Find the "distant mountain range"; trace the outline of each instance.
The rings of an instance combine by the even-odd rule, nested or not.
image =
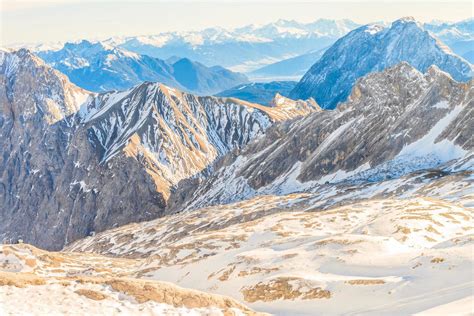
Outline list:
[[[257,103],[265,105],[269,105],[277,93],[283,96],[288,96],[290,92],[295,86],[298,83],[294,81],[274,81],[265,83],[259,82],[255,82],[246,84],[242,84],[227,90],[221,92],[215,95],[217,96],[226,97],[232,97],[254,103]]]
[[[279,61],[259,68],[248,73],[251,80],[259,80],[263,81],[272,80],[299,80],[309,69],[314,63],[320,59],[328,47],[314,51]],[[429,23],[423,24],[423,27],[431,32],[443,42],[451,48],[451,50],[471,63],[474,63],[474,18],[454,23],[443,23],[435,24]]]
[[[290,57],[297,56],[312,51],[319,50],[332,44],[340,37],[360,25],[350,20],[334,20],[320,19],[310,23],[301,23],[296,21],[280,20],[276,22],[260,26],[250,25],[230,30],[219,28],[212,28],[194,32],[180,32],[164,33],[156,35],[113,38],[105,41],[105,43],[138,53],[164,59],[174,56],[182,56],[202,63],[208,66],[219,65],[241,72],[247,72],[268,64]]]
[[[434,37],[412,18],[404,18],[394,22],[388,27],[376,24],[363,26],[351,32],[340,39],[324,53],[320,60],[315,63],[290,93],[290,97],[294,99],[305,99],[312,97],[324,108],[331,109],[335,108],[339,102],[345,101],[357,79],[371,72],[380,71],[404,60],[420,71],[426,71],[431,65],[435,65],[452,76],[455,80],[466,81],[473,77],[473,67],[470,63],[456,55],[444,44]]]
[[[185,32],[171,32],[145,36],[115,37],[102,41],[102,45],[109,47],[119,47],[126,51],[154,57],[164,60],[171,65],[181,58],[187,58],[209,67],[219,65],[237,71],[245,73],[254,81],[299,80],[302,76],[322,55],[336,40],[361,25],[349,20],[334,20],[320,19],[310,23],[302,23],[294,21],[283,20],[260,26],[250,25],[230,30],[219,28],[209,28],[201,31]],[[426,23],[422,25],[445,43],[458,55],[473,63],[474,25],[473,19],[452,23]],[[29,48],[38,52],[46,50],[60,50],[63,45],[57,43],[52,45],[30,45]]]
[[[452,23],[443,23],[433,24],[428,23],[424,24],[424,28],[432,32],[447,45],[457,54],[469,61],[470,63],[474,63],[474,18],[463,20],[463,21]]]
[[[36,53],[50,65],[68,76],[73,83],[85,89],[96,92],[101,92],[113,90],[124,90],[145,81],[158,82],[186,91],[202,95],[209,95],[248,81],[245,75],[233,72],[219,66],[207,67],[198,62],[194,62],[186,58],[174,58],[167,61],[135,53],[100,42],[91,42],[84,40],[78,43],[66,43],[62,49],[36,52]]]

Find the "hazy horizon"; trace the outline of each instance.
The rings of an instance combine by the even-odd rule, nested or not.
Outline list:
[[[472,3],[468,1],[445,2],[433,1],[376,1],[372,0],[358,1],[298,1],[294,2],[284,1],[219,1],[221,2],[183,0],[179,1],[139,1],[133,2],[129,0],[115,2],[108,0],[62,0],[39,1],[7,0],[2,2],[0,9],[2,30],[0,37],[0,45],[4,46],[24,44],[63,42],[83,39],[96,40],[119,36],[127,36],[150,35],[175,31],[196,31],[211,27],[221,27],[229,29],[250,24],[265,24],[277,21],[278,19],[293,20],[304,23],[311,22],[320,19],[349,19],[362,24],[380,21],[389,22],[405,16],[412,16],[420,22],[430,22],[434,20],[457,21],[472,18]]]

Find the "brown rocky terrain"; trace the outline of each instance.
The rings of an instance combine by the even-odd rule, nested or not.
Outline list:
[[[36,287],[43,292],[43,299],[50,304],[48,308],[50,312],[56,313],[61,310],[61,300],[53,301],[48,297],[44,298],[48,292],[56,292],[60,295],[68,295],[76,298],[75,303],[69,306],[70,311],[75,311],[82,303],[89,304],[102,304],[103,306],[94,310],[96,312],[103,312],[102,308],[108,304],[116,307],[120,311],[126,295],[135,301],[128,307],[128,311],[135,314],[147,310],[153,311],[156,303],[167,307],[164,311],[172,313],[173,308],[175,314],[185,314],[185,309],[201,314],[205,314],[214,312],[218,315],[264,315],[255,312],[233,299],[223,296],[182,288],[166,282],[140,280],[129,277],[133,269],[138,263],[133,260],[113,259],[95,255],[83,254],[47,252],[26,244],[17,245],[5,245],[0,248],[0,297],[15,296],[30,293],[31,297],[27,305],[34,309],[29,311],[38,314],[41,304],[38,300],[42,298],[36,296]],[[9,313],[12,306],[2,303],[2,311],[5,307]]]

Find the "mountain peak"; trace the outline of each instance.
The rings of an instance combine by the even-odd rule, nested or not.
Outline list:
[[[6,52],[4,51],[0,52],[0,75],[5,76],[5,86],[6,104],[1,105],[9,108],[14,118],[20,118],[21,121],[26,121],[34,117],[39,118],[49,124],[53,124],[76,112],[91,93],[80,88],[70,83],[66,76],[48,66],[39,58],[27,49],[21,49],[16,51]],[[28,81],[28,84],[21,84]]]
[[[145,81],[158,82],[183,90],[200,94],[213,94],[247,81],[246,77],[240,74],[231,72],[222,68],[208,67],[200,63],[192,61],[187,58],[181,58],[173,62],[169,62],[143,54],[139,54],[122,47],[115,47],[99,42],[84,41],[77,43],[67,43],[61,50],[38,53],[47,63],[68,76],[70,80],[79,86],[91,91],[100,92],[115,90],[126,90]]]
[[[276,132],[268,132],[263,138],[245,147],[246,162],[235,160],[220,170],[233,170],[231,175],[218,172],[206,181],[190,200],[191,208],[210,205],[216,201],[228,203],[237,199],[252,197],[256,195],[319,191],[320,185],[341,182],[349,179],[351,185],[356,181],[379,181],[383,179],[398,177],[417,170],[434,168],[450,160],[467,158],[473,146],[471,139],[472,123],[469,119],[471,104],[470,91],[465,84],[449,79],[445,81],[434,81],[406,62],[401,62],[380,72],[370,72],[358,80],[349,99],[334,111],[324,111],[313,114],[306,119],[279,126]],[[249,186],[245,187],[236,185],[237,181]],[[212,193],[206,195],[207,188],[212,188]]]
[[[417,22],[415,18],[412,16],[407,16],[403,17],[395,21],[394,23],[406,23]]]
[[[96,41],[94,42],[84,39],[78,42],[66,42],[63,47],[63,48],[58,51],[65,50],[67,50],[77,52],[77,53],[81,52],[86,52],[91,53],[89,52],[97,53],[101,51],[111,51],[117,48],[106,43],[101,41]]]
[[[403,18],[393,22],[391,26],[385,28],[375,25],[366,25],[351,32],[340,39],[328,49],[320,60],[314,64],[290,93],[290,97],[294,99],[306,99],[313,96],[323,108],[335,108],[338,103],[345,101],[357,79],[371,72],[377,72],[405,61],[415,68],[422,72],[426,72],[431,65],[435,64],[442,70],[449,73],[456,81],[467,81],[472,77],[473,66],[447,49],[442,43],[422,28],[420,24],[412,18]],[[401,65],[398,67],[407,67],[407,65]]]
[[[418,31],[423,32],[425,31],[423,27],[422,23],[418,22],[414,17],[407,16],[409,17],[404,17],[397,20],[393,21],[390,27],[390,30],[400,32],[400,29],[409,30],[415,29]]]
[[[194,62],[188,58],[187,57],[183,57],[181,58],[180,58],[173,62],[173,65],[180,64],[185,64],[190,65],[194,64]]]

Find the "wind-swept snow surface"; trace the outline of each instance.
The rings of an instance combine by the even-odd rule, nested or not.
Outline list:
[[[262,196],[250,200],[171,215],[151,222],[130,225],[96,235],[70,245],[66,250],[92,252],[127,258],[142,258],[135,272],[143,278],[171,281],[183,286],[228,295],[245,302],[254,309],[281,315],[347,314],[370,315],[393,314],[412,314],[432,310],[448,303],[451,311],[470,312],[466,301],[472,298],[473,279],[472,272],[474,238],[472,172],[461,172],[443,176],[434,172],[426,172],[365,186],[334,186],[330,189],[316,193],[298,193],[280,196]],[[328,201],[340,206],[327,206]]]
[[[182,288],[166,282],[144,281],[132,277],[129,269],[138,263],[132,260],[115,259],[85,254],[70,254],[47,252],[25,244],[0,246],[0,314],[5,315],[152,315],[186,316],[199,315],[219,316],[230,315],[259,315],[231,298]]]

